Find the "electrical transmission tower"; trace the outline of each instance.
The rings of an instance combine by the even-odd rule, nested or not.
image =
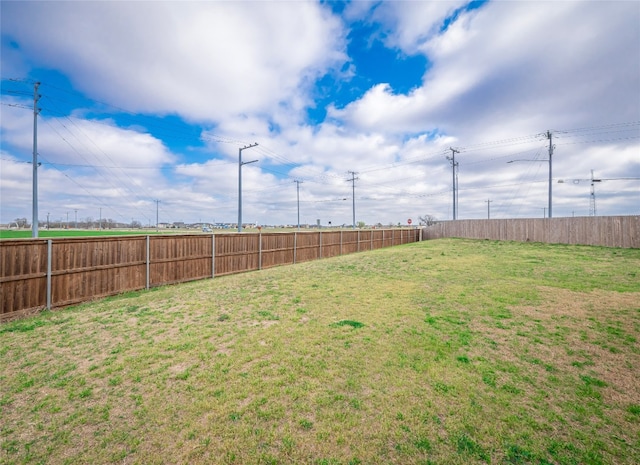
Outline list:
[[[562,179],[557,182],[564,183],[565,181],[569,181],[575,184],[579,184],[581,182],[590,182],[590,201],[589,216],[597,216],[596,203],[595,187],[595,183],[604,181],[602,179],[598,179],[594,177],[594,172],[595,171],[591,170],[591,179],[572,179],[564,180]]]

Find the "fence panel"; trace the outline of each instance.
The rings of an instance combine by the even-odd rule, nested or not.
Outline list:
[[[360,245],[359,250],[362,251],[369,251],[373,249],[372,239],[373,235],[373,230],[364,230],[360,231]]]
[[[354,253],[358,251],[358,231],[348,230],[350,231],[342,231],[342,253],[347,254]]]
[[[620,222],[620,247],[630,248],[633,247],[640,247],[640,216],[635,217],[618,217],[618,221]]]
[[[328,258],[338,256],[342,254],[341,247],[341,231],[328,231],[322,233],[322,258]]]
[[[216,276],[243,272],[255,270],[259,269],[259,255],[260,243],[258,234],[231,234],[217,235],[216,233],[215,240],[216,247],[215,256],[215,264]]]
[[[68,305],[132,290],[143,289],[145,285],[146,265],[146,240],[144,235],[112,238],[88,238],[58,239],[52,242],[51,273],[51,307]]]
[[[22,241],[12,244],[0,241],[0,303],[1,307],[0,322],[16,312],[29,313],[34,309],[39,309],[46,306],[47,243],[42,241]]]
[[[384,242],[384,230],[374,230],[373,232],[372,230],[373,240],[373,249],[378,249],[384,247],[383,240]]]
[[[196,235],[173,235],[171,236],[150,236],[150,274],[149,281],[151,287],[211,277],[212,243],[210,236]]]
[[[296,263],[313,260],[320,258],[320,232],[302,232],[297,234]]]
[[[393,245],[395,234],[393,230],[386,230],[385,233],[383,243],[383,247],[389,247]]]
[[[464,220],[449,221],[443,222],[424,228],[423,233],[423,239],[433,239],[447,237],[457,237],[464,238],[539,242],[631,248],[640,248],[640,216],[634,216],[550,218],[520,219]]]
[[[283,233],[267,233],[261,235],[262,244],[261,249],[262,258],[261,261],[261,267],[266,268],[294,263],[294,235]]]

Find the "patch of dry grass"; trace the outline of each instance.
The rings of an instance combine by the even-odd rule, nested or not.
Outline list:
[[[640,395],[638,384],[640,317],[640,251],[583,247],[454,240],[438,240],[124,295],[0,326],[0,463],[307,463],[311,464],[430,463],[634,464],[640,462]]]

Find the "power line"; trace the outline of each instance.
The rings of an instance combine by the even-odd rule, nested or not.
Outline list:
[[[71,177],[69,175],[53,166],[53,168],[64,176],[70,181],[86,192],[89,196],[93,198],[101,204],[106,207],[113,211],[116,215],[124,219],[125,216],[111,206],[106,203],[101,199],[91,192],[85,187]],[[41,154],[39,159],[44,159]],[[46,164],[54,165],[50,163]]]
[[[122,181],[114,172],[113,178],[120,183],[120,187],[116,186],[109,177],[104,176],[100,171],[96,169],[97,174],[106,181],[110,185],[117,190],[123,187],[125,191],[129,191],[136,198],[136,194],[126,185]],[[69,145],[72,150],[88,163],[88,160],[65,138],[45,119],[45,123],[47,123],[56,134],[65,142]],[[148,220],[150,220],[145,213],[141,210],[136,208],[141,215]],[[95,166],[89,165],[90,166],[95,169]]]

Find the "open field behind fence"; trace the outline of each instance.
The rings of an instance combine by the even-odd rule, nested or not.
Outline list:
[[[640,216],[612,216],[608,217],[583,217],[520,219],[467,220],[445,221],[423,229],[423,239],[433,239],[454,237],[458,238],[504,240],[527,242],[560,243],[564,244],[630,248],[640,248]]]
[[[419,241],[420,231],[416,229],[330,231],[252,234],[179,235],[73,238],[61,238],[0,241],[0,322],[48,308],[55,308],[124,292],[284,265]]]

